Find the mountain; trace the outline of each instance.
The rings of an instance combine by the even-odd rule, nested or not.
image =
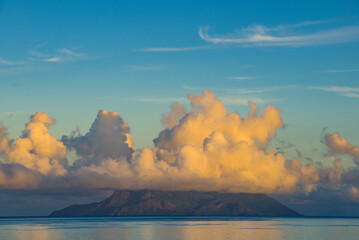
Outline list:
[[[264,194],[253,194],[241,193],[237,194],[227,193],[186,191],[159,191],[141,190],[137,191],[127,190],[117,190],[109,197],[102,201],[89,204],[79,205],[72,205],[59,211],[55,211],[49,215],[53,217],[76,216],[301,216],[300,214],[289,208],[283,205],[278,201]]]

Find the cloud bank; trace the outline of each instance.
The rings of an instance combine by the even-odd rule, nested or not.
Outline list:
[[[228,112],[220,99],[216,98],[214,91],[205,91],[201,94],[189,94],[190,110],[186,109],[178,103],[173,104],[169,113],[163,117],[163,123],[166,128],[153,140],[154,148],[135,149],[129,126],[118,113],[105,110],[100,110],[89,131],[85,135],[75,134],[62,137],[61,142],[49,134],[49,127],[56,122],[45,113],[37,113],[31,116],[20,138],[14,140],[8,139],[6,127],[0,127],[0,152],[2,160],[0,164],[0,188],[9,189],[145,189],[217,191],[279,194],[310,194],[323,189],[336,189],[342,196],[349,196],[357,202],[359,196],[358,192],[359,167],[344,169],[339,158],[332,162],[332,167],[319,168],[311,164],[304,165],[297,159],[285,159],[284,155],[267,146],[283,125],[280,109],[268,104],[261,113],[255,104],[249,103],[250,109],[245,117],[237,112]],[[359,147],[354,146],[335,133],[325,136],[325,143],[334,155],[347,154],[353,157],[355,163],[359,164]],[[70,151],[75,151],[78,159],[70,165],[65,155]]]

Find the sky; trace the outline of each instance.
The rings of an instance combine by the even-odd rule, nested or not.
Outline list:
[[[45,215],[58,208],[71,204],[99,200],[115,188],[133,188],[186,189],[194,184],[196,190],[263,192],[270,194],[297,210],[310,215],[359,215],[359,177],[358,173],[359,119],[359,5],[357,1],[185,1],[10,1],[0,1],[0,117],[1,163],[0,180],[0,215]],[[103,184],[85,185],[86,179],[94,173]],[[221,168],[228,178],[218,177],[212,168],[204,168],[204,164]],[[210,157],[206,151],[212,151],[211,144],[218,150],[217,160]],[[243,165],[255,177],[250,177],[243,172]],[[158,171],[157,175],[149,176],[146,171]],[[142,185],[147,179],[153,180],[152,185]],[[213,182],[217,183],[213,190],[206,187]],[[246,158],[242,166],[233,163]],[[165,178],[171,185],[162,185]],[[250,149],[240,145],[245,141]],[[169,171],[175,177],[168,179]],[[197,170],[200,176],[192,177]],[[263,158],[255,160],[259,153]],[[296,179],[288,178],[294,174]]]

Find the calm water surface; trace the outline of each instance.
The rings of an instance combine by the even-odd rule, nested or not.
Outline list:
[[[339,239],[358,239],[359,233],[359,218],[258,218],[226,217],[111,217],[88,217],[84,218],[0,218],[0,240],[67,240],[74,239],[82,240],[138,239],[151,239],[155,240],[170,239],[184,239],[188,240],[193,239],[271,239],[275,240],[306,239],[324,240]]]

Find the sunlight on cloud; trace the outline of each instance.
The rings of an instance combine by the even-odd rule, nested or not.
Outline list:
[[[279,109],[268,104],[261,113],[254,103],[249,103],[250,110],[245,117],[237,112],[228,112],[220,99],[216,97],[214,92],[205,90],[202,94],[189,94],[190,110],[186,110],[180,103],[174,103],[171,107],[171,112],[163,116],[163,124],[166,128],[153,140],[154,148],[135,149],[129,126],[118,113],[101,109],[87,134],[81,135],[77,133],[67,136],[63,136],[61,141],[55,139],[49,132],[49,127],[56,122],[45,113],[39,112],[31,116],[20,138],[13,140],[8,138],[6,127],[0,127],[0,153],[2,160],[0,164],[0,187],[10,189],[24,189],[53,188],[62,189],[73,188],[96,189],[146,189],[216,191],[258,193],[272,193],[281,194],[288,193],[307,194],[318,189],[326,189],[329,183],[339,189],[338,194],[352,198],[357,196],[359,168],[344,169],[339,158],[334,159],[330,168],[319,168],[312,164],[303,164],[295,158],[291,160],[285,159],[283,154],[268,147],[278,129],[284,126]],[[359,147],[353,145],[335,133],[325,136],[325,143],[334,154],[350,154],[358,165]],[[77,158],[73,164],[69,164],[66,158],[66,153],[72,150],[76,152]]]

